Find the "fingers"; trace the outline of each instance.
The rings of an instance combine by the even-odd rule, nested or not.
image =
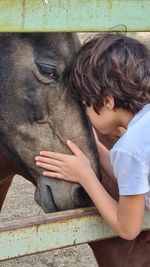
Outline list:
[[[47,171],[45,172],[44,170],[43,175],[45,176],[55,178],[62,179],[66,180],[65,179],[60,173]]]
[[[44,169],[49,170],[55,172],[60,172],[60,168],[57,166],[51,165],[46,163],[38,162],[37,160],[36,165]]]
[[[62,163],[61,161],[50,158],[49,158],[42,156],[43,157],[39,156],[36,156],[35,159],[37,162],[46,163],[53,165],[58,166]]]
[[[41,151],[40,153],[40,157],[41,156],[49,158],[54,159],[61,161],[64,161],[65,160],[67,155],[61,153],[46,151]]]
[[[55,159],[61,161],[66,161],[66,160],[68,156],[70,157],[71,155],[68,155],[60,153],[47,151],[41,151],[40,154],[42,156],[49,158]],[[70,149],[73,153],[74,155],[79,156],[84,156],[84,154],[78,147],[78,146],[73,143],[69,140],[67,140],[67,144]]]
[[[73,143],[69,140],[67,140],[67,144],[70,149],[73,153],[74,155],[79,156],[84,156],[83,152],[78,148],[78,146]]]

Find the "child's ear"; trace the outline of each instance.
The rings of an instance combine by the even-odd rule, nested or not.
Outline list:
[[[112,95],[108,95],[104,97],[103,101],[104,107],[109,108],[107,109],[113,110],[115,105],[114,99]]]

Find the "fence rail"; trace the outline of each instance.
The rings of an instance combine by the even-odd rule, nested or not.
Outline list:
[[[5,32],[28,32],[39,31],[43,32],[48,31],[97,31],[104,31],[121,24],[126,26],[128,31],[150,31],[150,18],[149,14],[150,10],[150,0],[73,0],[75,1],[67,0],[60,0],[62,1],[54,0],[5,0],[0,2],[0,31]]]
[[[33,254],[38,252],[42,252],[74,245],[107,238],[115,237],[116,235],[106,224],[101,217],[97,212],[95,208],[86,208],[82,209],[79,209],[45,215],[38,217],[30,217],[26,219],[22,220],[13,221],[0,224],[0,261],[20,256]],[[145,219],[144,223],[143,230],[150,229],[150,213],[145,212]]]

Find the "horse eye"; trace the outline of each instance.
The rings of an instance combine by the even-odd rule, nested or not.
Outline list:
[[[58,78],[57,77],[55,72],[56,72],[51,66],[44,64],[37,64],[38,70],[39,68],[40,73],[47,77],[54,79]]]
[[[53,72],[49,74],[50,77],[54,77],[54,73]]]

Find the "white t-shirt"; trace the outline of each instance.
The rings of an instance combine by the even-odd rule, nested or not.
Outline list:
[[[119,189],[119,195],[126,195],[145,194],[146,207],[150,210],[150,104],[148,104],[143,107],[143,109],[135,115],[128,125],[127,129],[125,133],[118,141],[113,147],[110,151],[111,162],[115,176],[117,180]]]

